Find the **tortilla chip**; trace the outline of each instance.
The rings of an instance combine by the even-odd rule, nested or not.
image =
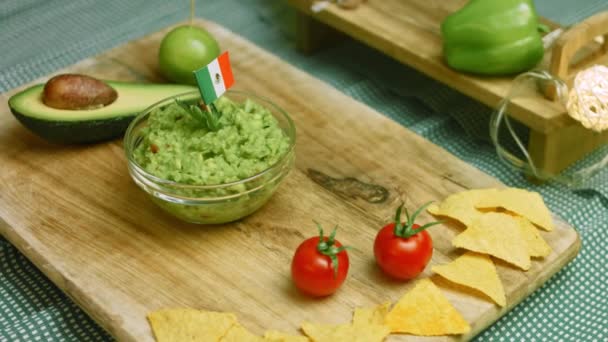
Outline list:
[[[208,311],[203,311],[186,308],[178,308],[174,309],[163,309],[151,313],[147,316],[157,342],[177,342],[200,341],[216,341],[223,337],[232,326],[236,324],[237,320],[235,315],[231,313],[224,313]]]
[[[386,325],[364,324],[351,325],[351,324],[334,325],[314,324],[305,321],[302,325],[302,329],[307,336],[314,342],[376,342],[374,341],[382,342],[390,334],[390,330]]]
[[[390,301],[383,304],[372,308],[356,308],[353,315],[353,325],[371,325],[369,324],[378,325],[383,325],[390,306]]]
[[[292,335],[284,333],[279,331],[274,330],[270,330],[265,333],[264,337],[264,341],[271,342],[310,342],[310,339],[307,337],[299,335]]]
[[[239,324],[237,323],[231,327],[227,332],[219,341],[222,342],[263,342],[264,339],[252,333],[248,330]]]
[[[476,206],[478,208],[495,208],[500,207],[515,213],[526,218],[536,225],[545,230],[552,231],[554,228],[553,220],[550,212],[539,193],[517,188],[499,189],[495,194],[488,194],[479,201]]]
[[[415,287],[404,295],[387,315],[385,322],[390,328],[391,332],[398,333],[404,333],[425,336],[434,336],[452,334],[463,334],[470,331],[470,326],[457,310],[453,307],[437,286],[430,279],[426,278],[416,282]]]
[[[542,237],[536,227],[530,221],[523,217],[518,217],[518,221],[521,231],[523,237],[527,244],[528,248],[528,252],[531,257],[545,257],[549,255],[552,251],[551,247],[547,243]]]
[[[455,283],[469,287],[484,293],[500,306],[506,306],[506,300],[503,286],[498,276],[495,265],[488,255],[471,252],[467,252],[448,264],[433,266],[432,271]]]
[[[483,213],[475,208],[481,199],[489,196],[498,190],[494,189],[474,189],[450,195],[444,201],[438,205],[434,204],[428,207],[427,211],[433,215],[438,216],[446,216],[457,220],[467,226],[471,224],[473,220]]]
[[[488,254],[512,264],[524,270],[528,270],[531,265],[527,242],[522,235],[517,218],[504,213],[485,213],[473,221],[471,225],[463,232],[456,236],[452,241],[453,246],[470,250],[475,252]]]

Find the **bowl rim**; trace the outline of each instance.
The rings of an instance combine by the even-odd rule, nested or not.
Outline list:
[[[231,89],[221,96],[233,94],[251,98],[256,101],[264,102],[263,105],[273,107],[274,111],[280,113],[286,120],[288,124],[287,134],[290,139],[289,147],[282,157],[269,167],[251,176],[239,180],[226,183],[202,185],[181,183],[161,178],[152,174],[147,171],[134,160],[133,155],[133,149],[131,145],[133,131],[139,122],[152,111],[164,103],[168,104],[173,100],[184,97],[196,96],[200,97],[200,92],[195,90],[182,93],[165,98],[151,105],[139,113],[128,126],[123,139],[123,147],[130,169],[158,184],[164,186],[181,189],[203,190],[220,189],[230,187],[251,182],[275,170],[283,170],[280,166],[287,162],[295,149],[296,141],[296,127],[294,122],[290,115],[282,108],[270,100],[264,97],[251,92]]]

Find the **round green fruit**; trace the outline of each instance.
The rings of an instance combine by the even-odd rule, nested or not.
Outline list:
[[[187,25],[177,27],[168,33],[162,40],[159,51],[159,65],[161,73],[168,79],[177,83],[189,84],[196,85],[196,80],[192,72],[205,66],[219,55],[220,51],[219,45],[212,35],[204,29]]]

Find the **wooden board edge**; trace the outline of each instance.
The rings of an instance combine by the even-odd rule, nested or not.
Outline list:
[[[88,299],[85,292],[73,285],[71,280],[61,274],[60,270],[44,256],[39,247],[34,247],[37,241],[33,243],[26,238],[17,234],[16,230],[0,216],[0,234],[16,248],[21,253],[43,274],[81,309],[109,334],[118,340],[123,341],[137,341],[137,339],[119,324],[117,329],[103,322],[113,322],[112,318],[103,314],[102,306],[95,302]]]
[[[500,309],[498,314],[494,318],[488,319],[472,329],[468,334],[462,336],[462,338],[457,340],[464,342],[469,341],[474,338],[497,321],[503,318],[507,313],[511,311],[525,299],[545,284],[552,277],[561,270],[568,264],[576,258],[582,246],[582,241],[577,230],[569,224],[566,224],[568,228],[573,230],[576,237],[572,244],[556,259],[552,268],[543,268],[536,278],[526,282],[512,293],[513,299],[508,305]],[[525,286],[531,284],[533,286]]]

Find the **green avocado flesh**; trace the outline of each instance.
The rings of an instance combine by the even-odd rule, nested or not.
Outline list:
[[[89,143],[112,139],[121,136],[138,113],[152,105],[168,97],[195,90],[193,86],[170,84],[157,84],[114,82],[105,82],[117,91],[118,97],[114,102],[101,108],[88,110],[70,110],[56,109],[45,105],[42,100],[43,84],[33,86],[11,97],[8,104],[14,116],[26,127],[39,136],[52,142],[65,143]]]

